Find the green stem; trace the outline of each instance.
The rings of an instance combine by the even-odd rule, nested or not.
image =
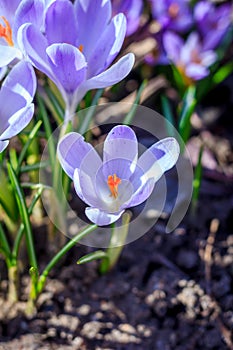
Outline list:
[[[130,220],[131,218],[131,213],[129,212],[125,212],[122,216],[122,225],[120,226],[114,226],[112,232],[112,234],[109,246],[106,252],[107,256],[107,260],[105,256],[100,265],[100,272],[103,274],[107,272],[114,267],[114,266],[119,258],[120,255],[125,243],[128,233]]]
[[[45,268],[39,278],[37,286],[37,297],[41,292],[45,284],[47,276],[51,270],[60,260],[75,244],[87,235],[93,231],[97,228],[97,225],[89,225],[80,232],[65,245],[52,259]]]
[[[8,278],[9,282],[8,293],[8,300],[13,303],[18,301],[18,288],[19,284],[18,277],[18,269],[17,265],[13,265],[15,266],[10,266],[8,269]]]

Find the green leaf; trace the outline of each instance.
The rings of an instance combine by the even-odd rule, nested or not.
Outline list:
[[[108,256],[106,252],[99,250],[94,252],[93,252],[86,255],[80,258],[77,262],[77,264],[81,264],[79,265],[86,263],[96,260],[100,259],[104,259],[107,258],[108,260]]]
[[[140,102],[141,96],[147,84],[147,80],[144,80],[139,88],[133,105],[132,106],[130,110],[124,119],[123,124],[128,125],[130,125],[135,115],[138,105]]]
[[[41,95],[45,103],[55,120],[57,124],[57,125],[61,125],[63,123],[64,119],[64,109],[62,109],[53,93],[51,91],[49,87],[45,87],[45,90],[43,94],[41,91]]]
[[[22,173],[29,172],[43,168],[48,167],[50,165],[49,161],[41,161],[41,162],[30,165],[21,166],[20,171]]]
[[[18,231],[14,241],[14,243],[12,251],[12,260],[17,261],[19,250],[21,240],[23,236],[24,229],[24,225],[22,222],[21,224]],[[29,217],[32,213],[34,208],[44,189],[45,189],[49,186],[44,186],[40,184],[35,184],[35,188],[33,188],[29,186],[25,186],[26,188],[28,187],[32,189],[38,189],[38,190],[35,194],[29,206],[28,211],[28,213]]]
[[[229,62],[229,63],[225,65],[219,69],[218,70],[213,76],[213,83],[217,85],[218,84],[219,84],[229,76],[233,71],[233,62]]]
[[[18,165],[16,170],[16,174],[19,174],[20,170],[20,168],[28,150],[36,135],[40,128],[42,124],[42,122],[40,119],[33,128],[28,137],[28,139],[21,151],[18,160]]]
[[[191,128],[191,124],[190,119],[193,112],[195,108],[197,102],[195,96],[196,92],[196,88],[192,86],[187,89],[187,90],[185,94],[183,103],[182,108],[180,114],[179,128],[179,132],[185,144],[188,140],[190,135]]]
[[[197,164],[194,172],[193,187],[192,201],[193,201],[197,202],[199,197],[201,183],[202,175],[202,169],[203,171],[202,164],[203,146],[201,146],[199,153],[198,162]]]
[[[56,157],[56,151],[55,142],[52,134],[53,134],[47,111],[44,104],[43,99],[39,96],[41,95],[37,94],[37,101],[39,109],[39,115],[43,121],[43,125],[45,130],[46,136],[48,143],[48,148],[50,161],[52,168],[53,168]]]
[[[8,263],[10,262],[11,258],[11,252],[9,244],[7,238],[0,222],[0,250],[3,252],[6,259]]]
[[[88,112],[85,115],[85,117],[79,129],[79,133],[82,134],[87,133],[85,132],[89,129],[94,113],[95,112],[98,101],[102,95],[104,90],[105,89],[98,89],[92,101],[91,107],[90,105]]]
[[[14,223],[16,223],[18,219],[19,215],[17,207],[16,198],[8,179],[3,168],[4,167],[0,167],[0,203],[10,220]]]
[[[26,241],[29,258],[30,263],[31,267],[37,268],[37,261],[34,248],[32,229],[29,217],[29,215],[23,191],[18,180],[15,172],[12,167],[10,163],[7,164],[8,169],[8,173],[11,183],[16,195],[16,198],[20,215],[21,218],[24,225]]]
[[[165,117],[166,121],[166,125],[167,131],[169,136],[173,137],[174,135],[174,129],[172,126],[176,127],[175,126],[175,122],[172,110],[171,105],[168,99],[165,95],[163,95],[162,94],[161,99],[163,114]]]

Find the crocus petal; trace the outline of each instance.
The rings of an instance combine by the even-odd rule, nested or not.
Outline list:
[[[201,1],[197,3],[194,8],[194,17],[195,19],[198,23],[204,19],[207,14],[211,11],[212,7],[211,3],[206,1]]]
[[[84,83],[82,87],[85,91],[85,92],[91,89],[98,88],[103,88],[116,84],[127,76],[131,70],[134,64],[135,59],[133,54],[129,53],[123,57],[108,69],[100,74],[88,80]]]
[[[102,211],[97,208],[92,208],[88,207],[85,209],[85,213],[89,220],[99,226],[103,226],[111,224],[117,221],[121,216],[124,212],[124,210],[123,210],[118,213],[113,213],[115,214],[109,213],[107,213]]]
[[[201,54],[200,55],[201,60],[201,64],[207,67],[211,65],[217,60],[217,56],[216,52],[209,50],[210,51],[206,51]]]
[[[197,59],[199,57],[201,50],[200,39],[197,33],[196,32],[192,32],[189,36],[187,40],[181,49],[180,57],[181,61],[185,64],[188,64],[193,61],[196,57],[197,55]]]
[[[0,141],[0,153],[4,151],[7,146],[8,146],[9,142],[8,140],[4,141]]]
[[[7,66],[3,66],[5,67],[0,68],[0,81],[4,78],[7,72]]]
[[[14,29],[13,34],[15,38],[17,37],[17,33],[20,26],[26,23],[31,23],[40,29],[42,27],[43,23],[44,5],[44,1],[42,0],[23,0],[25,1],[21,1],[20,5],[19,5],[15,14],[14,24],[13,29]]]
[[[5,140],[17,135],[19,133],[28,125],[32,118],[34,113],[34,106],[35,105],[31,104],[30,105],[16,112],[13,116],[9,118],[7,128],[2,134],[0,137],[1,140]]]
[[[97,206],[98,208],[102,207],[102,203],[100,199],[97,196],[94,184],[93,178],[87,174],[83,172],[78,169],[75,169],[73,177],[74,185],[76,192],[80,198],[81,199],[88,205],[93,207]]]
[[[147,178],[147,176],[144,176],[144,170],[142,169],[137,165],[135,171],[132,175],[129,180],[133,189],[131,196],[121,207],[120,209],[124,209],[126,208],[135,206],[140,204],[147,200],[151,193],[152,193],[156,180],[157,179],[153,177],[151,178]]]
[[[157,182],[164,172],[172,168],[177,161],[179,154],[179,145],[177,141],[173,137],[168,137],[158,142],[153,145],[145,152],[141,156],[138,161],[138,166],[143,170],[145,179],[153,178]]]
[[[54,76],[49,64],[47,55],[46,53],[46,49],[48,45],[47,41],[43,34],[32,24],[25,24],[20,27],[18,34],[18,43],[20,47],[25,53],[36,68],[46,74],[48,77],[54,81]]]
[[[111,1],[107,0],[75,0],[75,9],[78,26],[78,41],[77,46],[83,45],[83,52],[88,61],[91,54],[95,51],[97,43],[99,39],[100,33],[103,33],[107,24],[110,20],[111,16]]]
[[[110,161],[111,159],[115,159],[120,158],[130,160],[134,164],[134,169],[137,161],[138,151],[138,144],[136,136],[133,130],[129,127],[125,125],[118,125],[111,129],[106,138],[104,142],[103,155],[103,163]]]
[[[183,47],[184,43],[182,39],[176,34],[168,31],[163,35],[163,45],[169,59],[176,63],[179,62],[181,49]]]
[[[24,98],[27,103],[31,102],[35,94],[37,83],[36,76],[33,68],[29,62],[23,61],[15,65],[8,76],[5,80],[3,84],[2,88],[7,88],[12,91],[19,94],[20,95]],[[16,106],[17,109],[20,106]]]
[[[22,54],[18,48],[4,45],[0,45],[0,67],[3,67],[8,65],[9,64],[16,58],[20,59],[22,56]]]
[[[88,72],[88,77],[90,77],[98,74],[108,67],[112,62],[121,49],[125,37],[126,31],[126,20],[124,14],[119,14],[114,17],[106,28],[102,35],[97,43],[96,48],[91,56],[88,61],[89,65]]]
[[[124,208],[133,207],[138,205],[142,203],[148,199],[152,192],[154,188],[156,181],[152,178],[146,180],[146,182],[144,177],[142,177],[141,185],[136,192],[135,191],[129,201],[122,206],[122,210]]]
[[[101,159],[93,147],[89,143],[85,142],[83,136],[75,132],[71,132],[63,137],[58,144],[57,153],[58,158],[61,164],[63,169],[70,178],[73,178],[75,168],[80,168],[82,162],[90,152],[89,158],[90,162],[90,166],[98,168],[102,163]],[[91,155],[91,160],[90,158]]]
[[[35,73],[30,63],[23,61],[17,64],[11,71],[3,83],[2,88],[0,94],[0,101],[1,109],[0,113],[1,117],[0,122],[0,133],[4,132],[9,126],[9,118],[14,115],[16,115],[21,109],[23,114],[23,108],[31,103],[35,93],[36,87],[36,78]]]
[[[122,12],[126,15],[127,21],[127,36],[128,36],[134,33],[137,29],[139,25],[141,11],[142,13],[143,4],[142,0],[127,0],[121,2],[120,7],[118,4],[119,9],[118,13]],[[117,3],[116,1],[116,5],[117,7]]]
[[[69,94],[72,94],[83,81],[85,79],[87,67],[87,64],[83,55],[78,49],[73,46],[69,44],[53,44],[46,49],[48,57],[49,62],[57,81],[59,81],[64,90]]]
[[[194,80],[198,80],[202,79],[208,75],[209,74],[209,70],[205,67],[199,64],[191,63],[186,68],[185,72],[187,76],[194,79]]]
[[[45,26],[45,30],[47,39],[49,44],[58,43],[66,43],[70,44],[75,45],[78,31],[76,25],[75,15],[74,11],[74,7],[70,0],[60,0],[56,1],[50,5],[46,13]]]

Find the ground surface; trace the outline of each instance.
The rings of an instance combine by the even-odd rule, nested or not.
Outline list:
[[[28,291],[28,279],[22,276],[22,301],[16,305],[10,306],[5,299],[6,284],[3,263],[1,263],[0,324],[0,350],[32,350],[36,349],[81,350],[173,350],[222,350],[233,349],[233,207],[233,192],[232,119],[222,114],[215,122],[208,124],[210,109],[208,104],[202,108],[204,124],[192,139],[189,146],[193,154],[197,153],[198,145],[203,139],[207,147],[203,159],[205,167],[199,204],[196,216],[187,215],[183,223],[171,234],[164,234],[165,221],[161,219],[146,235],[125,247],[118,264],[110,273],[104,276],[99,276],[97,263],[93,262],[82,266],[76,266],[77,259],[87,251],[85,247],[77,246],[66,256],[61,265],[51,274],[45,289],[39,300],[38,313],[32,318],[25,317],[22,311],[25,306],[23,299]],[[40,259],[43,265],[48,259],[44,243],[46,235],[42,228],[39,232]]]

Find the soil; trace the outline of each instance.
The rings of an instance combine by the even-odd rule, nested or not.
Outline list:
[[[117,265],[106,275],[100,276],[98,272],[98,262],[93,262],[80,266],[75,263],[85,253],[90,252],[90,248],[78,245],[70,251],[59,266],[51,273],[45,288],[38,301],[38,313],[30,318],[23,314],[29,281],[23,271],[27,271],[27,267],[23,267],[21,281],[22,297],[21,301],[15,305],[10,305],[6,300],[7,284],[3,262],[1,260],[0,331],[0,350],[77,350],[206,350],[225,350],[233,349],[233,182],[232,130],[233,120],[221,115],[211,125],[206,123],[209,111],[208,101],[201,107],[204,117],[200,130],[193,135],[189,144],[193,155],[199,143],[204,140],[206,147],[203,159],[204,171],[198,207],[195,215],[187,214],[185,219],[173,233],[165,234],[166,219],[160,219],[154,227],[141,238],[125,247]],[[48,262],[45,227],[35,231],[41,268]]]

